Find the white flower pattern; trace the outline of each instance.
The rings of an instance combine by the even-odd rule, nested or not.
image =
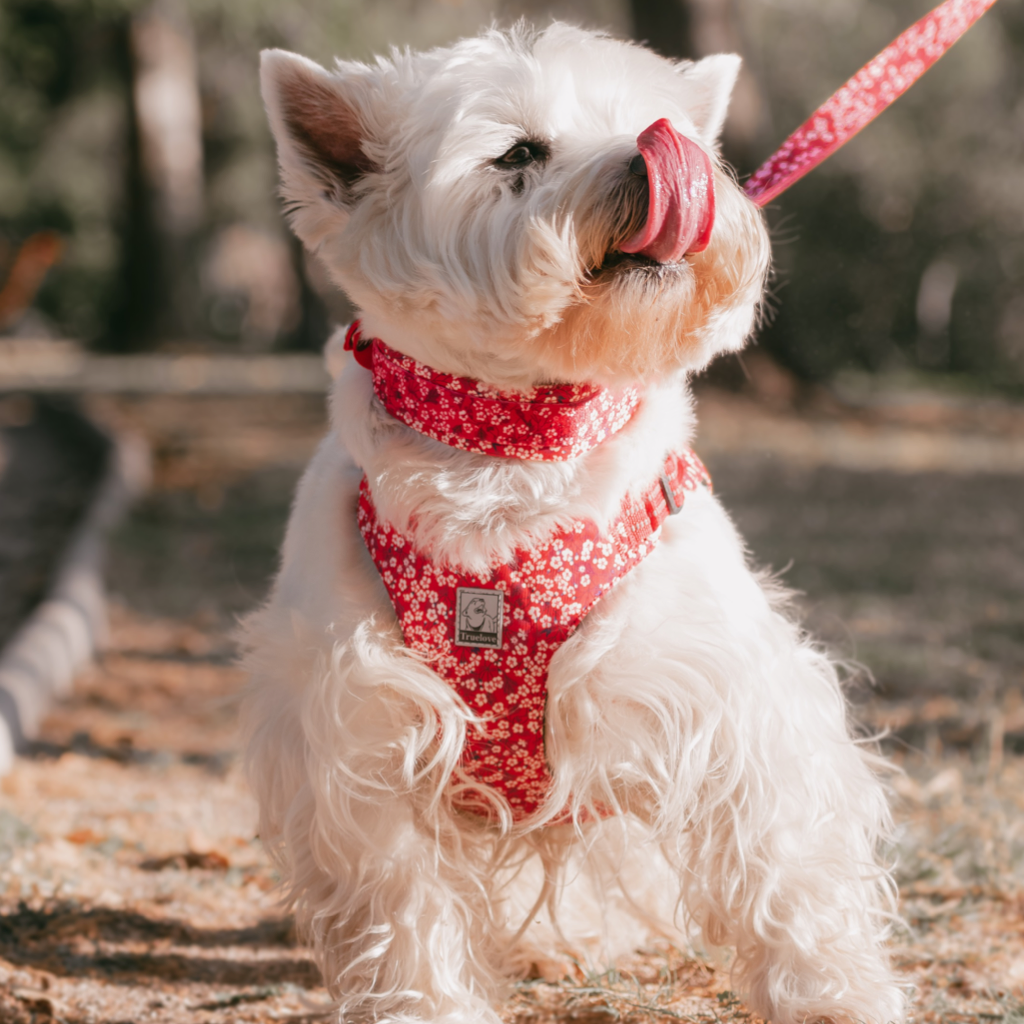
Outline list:
[[[436,371],[394,350],[379,339],[363,339],[358,320],[348,330],[344,344],[364,366],[372,369],[375,394],[390,414],[417,431],[462,451],[533,461],[563,461],[579,457],[622,429],[629,422],[641,402],[641,391],[632,385],[616,391],[595,384],[559,384],[539,386],[524,392],[504,391],[478,381]]]

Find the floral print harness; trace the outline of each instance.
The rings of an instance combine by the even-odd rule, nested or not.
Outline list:
[[[541,808],[552,784],[544,753],[544,720],[548,668],[554,654],[577,629],[592,606],[656,547],[664,520],[681,509],[686,493],[711,484],[706,469],[691,450],[667,454],[662,472],[641,494],[625,496],[619,515],[603,533],[590,520],[577,520],[538,546],[518,551],[513,561],[493,567],[489,574],[475,575],[432,560],[377,514],[366,477],[360,487],[357,524],[396,610],[407,646],[427,656],[433,669],[448,682],[481,724],[467,736],[462,765],[466,777],[503,795],[517,823]],[[615,392],[593,385],[542,386],[526,394],[503,392],[473,380],[441,374],[387,347],[379,339],[363,344],[358,321],[349,330],[345,345],[373,372],[375,393],[390,413],[422,433],[464,450],[524,459],[559,460],[578,457],[623,427],[637,408],[641,396],[634,387]],[[471,786],[462,785],[454,798],[460,809],[491,816],[490,807]]]

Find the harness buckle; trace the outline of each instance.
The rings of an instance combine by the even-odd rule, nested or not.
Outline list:
[[[659,478],[661,486],[669,511],[669,515],[673,516],[679,513],[682,509],[682,505],[677,502],[668,475],[663,471]]]

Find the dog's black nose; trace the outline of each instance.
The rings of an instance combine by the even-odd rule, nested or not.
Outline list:
[[[629,169],[631,173],[637,176],[643,177],[647,177],[647,167],[643,156],[639,153],[632,158],[629,164]]]

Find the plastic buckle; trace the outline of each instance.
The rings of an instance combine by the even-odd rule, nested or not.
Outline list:
[[[665,499],[668,506],[670,517],[678,514],[682,509],[682,505],[677,503],[670,481],[666,473],[662,472],[659,478]]]

